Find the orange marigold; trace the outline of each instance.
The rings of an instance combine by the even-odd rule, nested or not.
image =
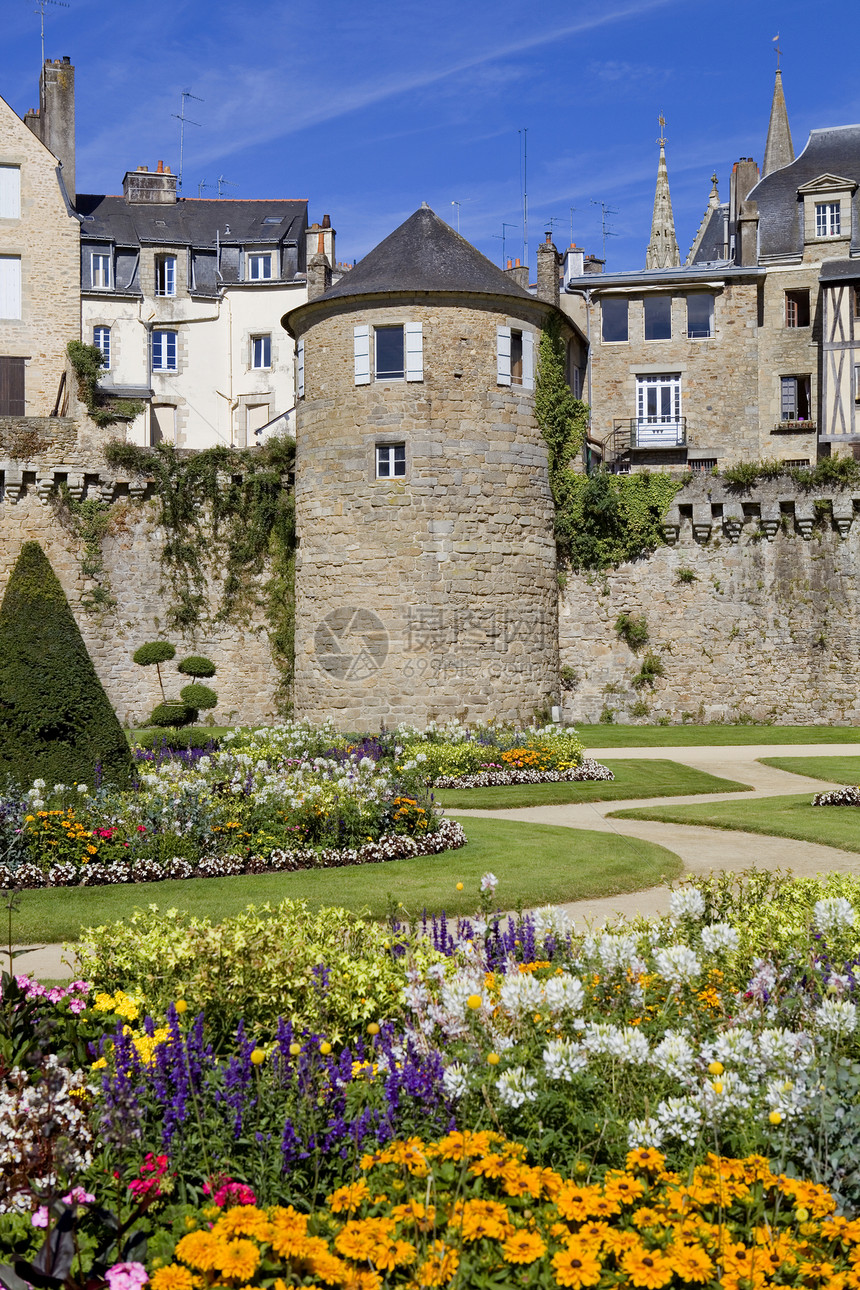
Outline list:
[[[181,1238],[175,1249],[175,1256],[197,1271],[206,1272],[214,1269],[219,1251],[219,1242],[211,1231],[198,1230]]]
[[[225,1279],[243,1282],[248,1282],[254,1274],[260,1262],[260,1252],[258,1246],[252,1241],[245,1238],[220,1242],[215,1265]]]
[[[669,1284],[673,1277],[673,1268],[671,1262],[658,1250],[648,1250],[641,1246],[629,1251],[622,1256],[621,1265],[629,1280],[629,1284],[636,1287],[643,1287],[647,1290],[657,1290]]]
[[[190,1270],[174,1263],[154,1271],[150,1280],[150,1286],[155,1290],[192,1290],[194,1279]]]
[[[572,1246],[556,1254],[552,1260],[553,1271],[558,1284],[571,1290],[598,1285],[601,1278],[601,1264],[593,1252],[587,1249]]]
[[[306,1237],[308,1220],[307,1216],[296,1211],[291,1205],[285,1208],[275,1207],[269,1211],[271,1222],[271,1245],[276,1254],[286,1258],[295,1256],[303,1244]]]
[[[506,1239],[502,1247],[503,1256],[506,1262],[518,1264],[528,1264],[532,1263],[546,1252],[546,1244],[538,1233],[521,1230],[513,1233]]]
[[[330,1209],[333,1213],[338,1214],[344,1211],[351,1211],[357,1208],[361,1201],[368,1199],[370,1195],[370,1190],[365,1179],[362,1178],[355,1182],[338,1188],[326,1198]]]

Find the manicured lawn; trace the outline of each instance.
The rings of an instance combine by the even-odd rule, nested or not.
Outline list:
[[[465,790],[436,790],[436,798],[446,807],[453,809],[497,809],[559,804],[709,793],[749,791],[750,786],[734,781],[720,778],[669,760],[613,759],[609,764],[616,780],[575,783],[554,783]]]
[[[679,858],[663,847],[613,834],[490,819],[468,818],[463,821],[470,840],[465,848],[437,856],[340,869],[89,888],[70,888],[22,892],[21,907],[14,920],[13,937],[18,944],[76,940],[82,928],[127,917],[134,909],[154,903],[163,908],[174,907],[217,920],[253,904],[304,898],[314,907],[333,905],[367,911],[375,918],[385,918],[389,894],[413,913],[447,911],[450,915],[475,912],[480,876],[489,869],[499,877],[497,900],[502,908],[528,907],[640,890],[677,876],[682,868]],[[462,893],[455,890],[458,882],[465,884]]]
[[[685,747],[703,745],[734,745],[820,743],[860,743],[860,728],[828,726],[760,726],[715,724],[711,725],[637,726],[590,724],[575,726],[587,748],[660,747]]]
[[[614,812],[611,817],[627,817],[734,830],[792,838],[860,853],[860,808],[844,807],[812,807],[810,793],[753,800],[682,806],[636,808]]]
[[[852,785],[860,785],[860,757],[826,757],[770,758],[761,758],[761,763],[786,771],[839,784]]]

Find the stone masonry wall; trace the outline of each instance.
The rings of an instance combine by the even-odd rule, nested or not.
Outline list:
[[[792,724],[820,723],[857,724],[860,719],[860,677],[857,672],[860,623],[860,494],[830,489],[802,492],[784,479],[739,494],[704,478],[682,490],[664,528],[670,543],[646,558],[600,574],[570,576],[560,602],[560,661],[576,675],[563,701],[567,721],[597,721],[606,709],[619,721],[660,719],[733,720],[743,716]],[[665,666],[653,689],[631,687],[646,650],[634,654],[616,633],[615,621],[621,612],[646,618],[650,637],[648,645]],[[633,708],[637,703],[647,705],[647,714]]]
[[[211,683],[219,698],[218,707],[205,718],[215,723],[265,723],[275,718],[279,675],[273,663],[266,626],[261,613],[246,624],[221,623],[184,637],[164,626],[169,593],[162,595],[160,557],[164,534],[154,525],[155,508],[140,500],[146,491],[145,481],[115,480],[96,466],[72,472],[54,469],[45,457],[25,462],[0,462],[3,483],[0,495],[0,598],[24,541],[40,541],[63,587],[103,685],[123,724],[142,725],[161,698],[155,667],[141,668],[130,657],[140,644],[155,638],[168,638],[177,646],[177,660],[195,652],[210,657],[218,669]],[[82,544],[61,524],[48,498],[54,484],[65,477],[73,496],[112,500],[111,525],[103,547],[107,583],[116,603],[113,609],[89,613],[83,604],[95,585],[84,577],[81,568]],[[186,680],[169,664],[162,667],[167,697],[175,697]]]
[[[508,317],[504,300],[484,306],[472,298],[448,305],[429,303],[424,300],[332,302],[332,311],[305,331],[305,397],[298,409],[296,493],[298,546],[295,710],[311,720],[331,716],[342,726],[371,728],[404,720],[422,724],[431,718],[530,719],[557,689],[557,579],[546,449],[534,419],[532,391],[496,385],[496,327],[503,324],[538,334],[539,306],[519,305],[525,316]],[[422,322],[424,381],[380,381],[354,385],[354,327]],[[406,443],[406,477],[376,479],[374,450],[379,443]]]

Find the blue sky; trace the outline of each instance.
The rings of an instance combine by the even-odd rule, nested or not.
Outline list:
[[[499,263],[505,221],[508,254],[522,255],[521,140],[527,129],[530,261],[552,217],[558,247],[574,240],[601,254],[600,200],[613,209],[606,247],[608,270],[643,267],[657,167],[657,117],[664,112],[671,189],[682,259],[696,234],[716,168],[725,197],[731,165],[740,156],[763,154],[775,66],[772,38],[780,32],[785,90],[795,147],[799,153],[811,128],[860,122],[860,82],[856,70],[856,0],[811,7],[808,0],[725,0],[713,6],[694,0],[590,0],[536,7],[509,0],[435,0],[431,3],[329,0],[325,3],[201,0],[69,0],[69,8],[46,4],[46,55],[70,56],[77,69],[78,190],[119,193],[124,171],[162,159],[178,170],[180,92],[187,88],[204,101],[188,101],[185,148],[185,193],[213,196],[223,175],[225,197],[308,197],[311,221],[331,213],[339,259],[360,258],[425,200],[456,227],[458,200],[461,232]],[[36,103],[41,44],[33,0],[1,0],[0,93],[20,114]]]

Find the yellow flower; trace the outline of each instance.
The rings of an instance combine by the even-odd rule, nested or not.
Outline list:
[[[289,1045],[289,1051],[292,1056],[296,1056],[300,1055],[301,1051],[301,1046],[298,1042],[294,1041]]]
[[[572,1245],[553,1256],[552,1264],[556,1281],[560,1286],[578,1290],[582,1287],[596,1286],[601,1278],[601,1266],[595,1254],[589,1248]]]
[[[367,1025],[367,1030],[370,1035],[374,1036],[378,1034],[380,1030],[378,1023],[372,1022]]]
[[[292,1206],[284,1208],[276,1207],[269,1211],[272,1227],[271,1244],[275,1253],[285,1258],[295,1257],[301,1247],[306,1236],[308,1220],[307,1216],[298,1212]]]
[[[97,1070],[107,1068],[108,1063],[104,1057],[101,1057],[92,1063],[90,1069],[93,1070]]]
[[[246,1282],[252,1277],[260,1262],[260,1253],[257,1246],[252,1241],[245,1239],[238,1239],[219,1244],[216,1260],[216,1267],[225,1278]]]
[[[237,1205],[222,1214],[216,1226],[215,1232],[218,1236],[231,1237],[252,1237],[259,1241],[268,1241],[272,1234],[272,1227],[265,1212],[254,1205]]]
[[[325,1056],[329,1055],[332,1050],[332,1045],[327,1041],[323,1041],[320,1045],[320,1053]]]
[[[712,1061],[708,1067],[708,1072],[713,1076],[717,1076],[722,1074],[724,1070],[724,1067],[722,1063],[718,1061]]]
[[[193,1290],[194,1280],[193,1275],[188,1269],[174,1264],[154,1270],[150,1282],[151,1290]]]
[[[178,1014],[186,1013],[188,1006],[186,999],[177,999],[174,1005],[176,1013]]]
[[[464,889],[464,885],[461,881],[456,884],[456,889],[457,891],[461,891]]]
[[[521,1230],[513,1233],[503,1244],[502,1251],[505,1261],[509,1263],[528,1264],[541,1257],[546,1251],[546,1245],[538,1233]]]
[[[260,1066],[264,1063],[266,1055],[264,1049],[256,1048],[251,1051],[250,1058],[251,1062],[256,1066]]]
[[[366,1182],[363,1178],[356,1182],[337,1189],[327,1197],[327,1202],[333,1213],[338,1214],[345,1210],[351,1211],[357,1208],[361,1201],[370,1197],[370,1191]]]
[[[773,1125],[779,1125],[782,1121],[783,1117],[779,1111],[774,1110],[769,1113],[769,1122]]]
[[[498,1053],[494,1052],[490,1052],[487,1056],[487,1063],[493,1066],[498,1065],[500,1061],[500,1057]]]
[[[482,1002],[481,996],[478,994],[472,994],[466,999],[467,1007],[472,1010],[476,1010],[480,1009]]]
[[[219,1242],[212,1232],[205,1230],[200,1230],[188,1234],[178,1242],[175,1251],[175,1255],[194,1270],[204,1272],[210,1271],[214,1268],[219,1252]],[[171,1290],[168,1286],[162,1290]]]

